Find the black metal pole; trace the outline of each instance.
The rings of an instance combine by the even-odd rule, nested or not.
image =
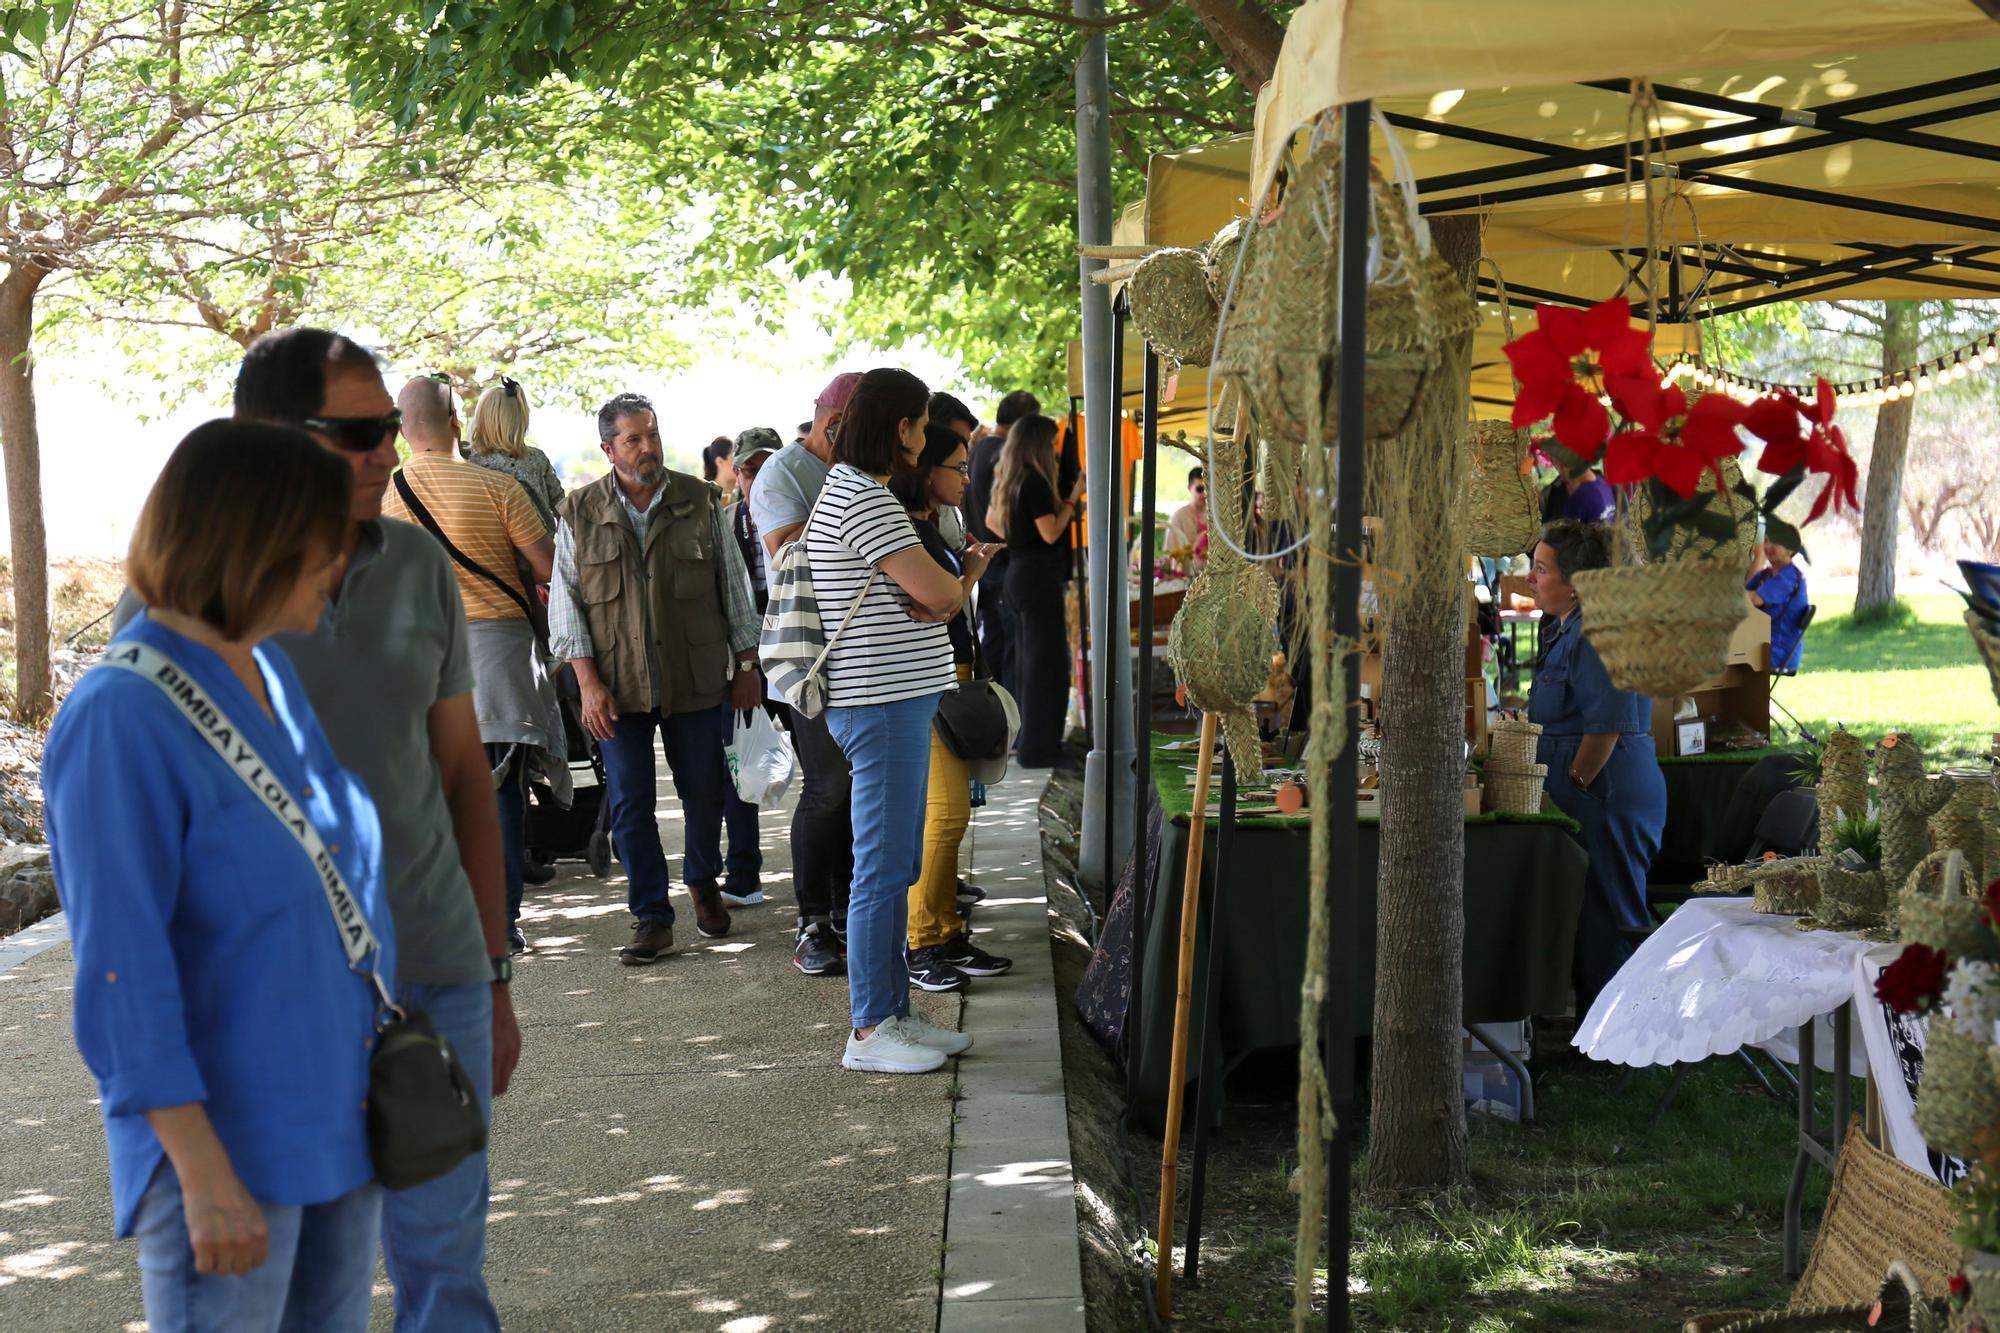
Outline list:
[[[1135,732],[1136,744],[1134,872],[1131,910],[1133,930],[1127,1007],[1124,1034],[1127,1082],[1127,1124],[1134,1125],[1143,1005],[1143,975],[1152,884],[1145,877],[1150,854],[1150,807],[1153,796],[1151,765],[1155,524],[1153,516],[1157,469],[1157,407],[1159,387],[1159,358],[1149,342],[1144,349],[1142,420],[1144,450],[1139,466],[1141,545],[1138,597],[1140,659],[1137,667],[1135,697]]]
[[[1078,629],[1084,661],[1088,661],[1091,631],[1087,560],[1084,545],[1078,538],[1082,531],[1080,511],[1069,530],[1073,579],[1077,587],[1078,609]],[[1058,466],[1059,481],[1073,482],[1075,473],[1067,473],[1064,465],[1076,460],[1075,467],[1081,468],[1082,449],[1079,399],[1072,396],[1062,454]],[[1085,730],[1091,731],[1093,700],[1087,681],[1081,692]],[[1073,654],[1064,667],[1073,684],[1076,673],[1077,657]]]
[[[1225,939],[1223,895],[1236,816],[1237,776],[1231,756],[1224,750],[1221,805],[1215,852],[1215,866],[1208,897],[1207,965],[1203,983],[1203,1014],[1199,1052],[1197,1100],[1189,1212],[1185,1232],[1184,1281],[1197,1282],[1211,1128],[1221,1105],[1222,1062],[1218,1048],[1219,996],[1226,969],[1221,957]]]
[[[1328,896],[1328,995],[1322,1014],[1324,1049],[1336,1122],[1326,1201],[1328,1284],[1327,1327],[1337,1333],[1350,1329],[1349,1265],[1355,1066],[1353,996],[1356,916],[1355,893],[1359,855],[1355,725],[1352,715],[1329,776],[1331,862],[1328,883],[1318,888]],[[1345,107],[1342,120],[1340,241],[1337,458],[1334,594],[1334,630],[1347,649],[1359,640],[1360,555],[1363,512],[1366,308],[1370,169],[1370,104],[1364,100]],[[1350,650],[1343,659],[1344,708],[1358,695],[1358,660]]]

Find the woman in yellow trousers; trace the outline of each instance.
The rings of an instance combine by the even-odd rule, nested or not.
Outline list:
[[[966,990],[970,978],[1000,976],[1012,968],[1011,960],[993,955],[972,944],[957,906],[958,860],[961,842],[970,822],[970,776],[967,764],[948,748],[933,725],[921,878],[909,889],[907,964],[912,985],[933,992]],[[961,503],[969,475],[968,446],[950,429],[931,424],[917,468],[893,478],[890,487],[904,505],[928,554],[963,579],[968,595],[1001,547],[975,544],[955,556],[934,524],[939,506]],[[969,618],[962,610],[948,625],[959,680],[970,680],[974,657],[973,634]]]

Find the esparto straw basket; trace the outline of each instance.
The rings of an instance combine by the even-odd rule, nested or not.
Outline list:
[[[1658,698],[1670,698],[1693,689],[1720,674],[1726,665],[1729,638],[1747,614],[1741,573],[1731,560],[1704,557],[1644,565],[1627,565],[1577,572],[1572,580],[1582,608],[1582,632],[1601,658],[1614,685],[1620,689]]]

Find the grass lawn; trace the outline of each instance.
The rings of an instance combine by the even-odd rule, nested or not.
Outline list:
[[[1476,1117],[1471,1121],[1473,1184],[1447,1197],[1401,1207],[1357,1197],[1351,1258],[1355,1326],[1375,1330],[1678,1330],[1688,1314],[1732,1308],[1780,1308],[1791,1290],[1782,1268],[1782,1206],[1793,1159],[1794,1109],[1763,1094],[1735,1058],[1701,1064],[1656,1125],[1652,1117],[1671,1076],[1664,1068],[1640,1072],[1627,1087],[1623,1069],[1591,1063],[1546,1031],[1536,1042],[1538,1123],[1525,1126]],[[1275,1331],[1287,1327],[1296,1198],[1291,1193],[1293,1107],[1275,1095],[1267,1104],[1234,1107],[1216,1151],[1202,1283],[1177,1290],[1177,1313],[1185,1326]],[[1829,1181],[1815,1168],[1808,1189],[1807,1226],[1815,1226]],[[1135,1173],[1157,1172],[1157,1156]]]
[[[1816,731],[1841,723],[1870,743],[1892,729],[1914,733],[1934,769],[1944,761],[1961,763],[1983,757],[2000,722],[1989,678],[1962,620],[1963,605],[1956,597],[1939,595],[1907,598],[1913,617],[1877,626],[1856,627],[1849,615],[1822,612],[1807,632],[1800,676],[1774,681],[1773,698]]]

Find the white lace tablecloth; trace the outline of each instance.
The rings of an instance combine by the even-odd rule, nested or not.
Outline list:
[[[1697,898],[1682,906],[1642,944],[1596,1000],[1577,1031],[1573,1044],[1591,1058],[1635,1067],[1692,1063],[1750,1046],[1790,1047],[1796,1060],[1796,1043],[1787,1039],[1793,1029],[1836,1010],[1856,995],[1856,961],[1876,946],[1850,935],[1797,929],[1794,918],[1755,912],[1749,898]],[[1817,1063],[1829,1064],[1831,1040],[1822,1036]],[[1865,1051],[1855,1050],[1856,1073],[1865,1067]]]

